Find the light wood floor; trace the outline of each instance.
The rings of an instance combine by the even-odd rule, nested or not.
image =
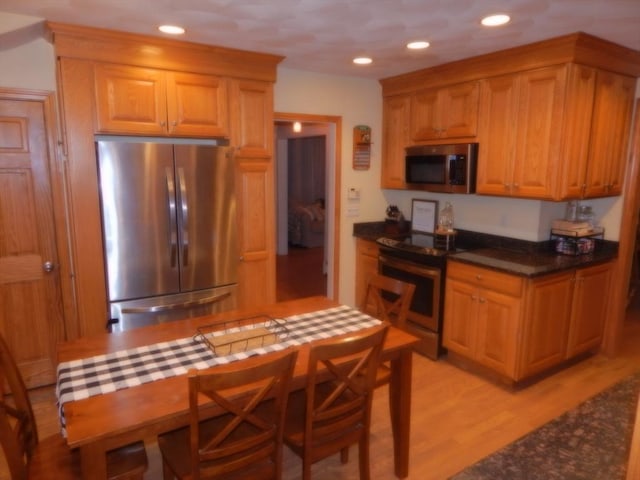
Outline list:
[[[634,372],[640,369],[640,301],[636,301],[634,306],[630,309],[625,327],[625,340],[619,355],[612,359],[597,355],[515,393],[452,366],[445,360],[435,362],[414,354],[410,479],[423,480],[443,480],[554,418]],[[393,479],[391,440],[386,387],[376,392],[372,425],[371,455],[372,479]],[[31,392],[41,437],[56,434],[58,429],[53,388],[44,388]],[[357,451],[352,449],[350,463],[343,466],[336,456],[317,463],[313,468],[314,480],[344,480],[357,478]],[[147,444],[151,465],[145,479],[161,479],[160,457],[152,438]],[[301,464],[297,458],[285,450],[285,480],[294,480],[300,478]],[[8,478],[5,471],[0,479]]]
[[[283,301],[317,295],[326,295],[327,277],[323,272],[324,252],[324,247],[302,248],[290,248],[287,255],[277,255],[276,260],[276,295],[277,301]]]

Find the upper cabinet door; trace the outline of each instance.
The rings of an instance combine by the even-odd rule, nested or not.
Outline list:
[[[513,161],[515,154],[515,134],[517,123],[519,88],[519,75],[513,74],[486,79],[481,82],[478,137],[479,145],[476,192],[482,194],[511,196]]]
[[[518,107],[518,123],[516,139],[516,150],[513,168],[512,196],[542,199],[554,199],[558,182],[558,170],[562,133],[560,126],[562,121],[567,77],[567,65],[543,68],[521,73]]]
[[[569,71],[563,126],[563,142],[561,160],[558,170],[561,176],[560,199],[569,198],[581,198],[585,192],[585,182],[589,153],[589,137],[591,129],[594,95],[596,79],[596,68],[575,64],[571,64]]]
[[[454,85],[442,88],[435,88],[419,91],[412,96],[411,113],[411,136],[414,141],[459,138],[475,137],[477,133],[479,88],[479,82],[474,81]]]
[[[226,79],[208,75],[176,72],[167,72],[167,98],[168,130],[170,134],[192,136],[213,137],[227,137],[229,132],[227,83]]]
[[[600,70],[597,74],[596,82],[588,166],[586,176],[584,196],[589,197],[620,195],[622,190],[627,157],[627,149],[636,80],[634,78]]]
[[[478,174],[476,192],[483,194],[544,199],[552,199],[557,185],[557,164],[561,142],[561,129],[566,81],[566,66],[543,68],[521,73],[484,79],[481,84]]]
[[[163,135],[167,132],[166,90],[166,78],[164,72],[152,69],[120,65],[102,64],[95,64],[95,81],[97,130],[106,133],[125,133]]]
[[[225,137],[229,135],[227,80],[214,76],[108,64],[95,64],[95,81],[97,124],[97,130],[106,133],[123,133],[147,135],[171,135],[193,137]]]
[[[400,95],[383,98],[383,154],[381,168],[381,188],[401,189],[406,187],[405,180],[405,148],[409,145],[408,130],[410,111],[410,100],[408,95]]]

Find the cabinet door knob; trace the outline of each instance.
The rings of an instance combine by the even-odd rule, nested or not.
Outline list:
[[[52,272],[55,268],[55,267],[54,263],[50,261],[46,261],[43,265],[43,270],[48,273]]]
[[[475,276],[476,280],[481,281],[483,277],[481,276],[483,275],[477,274]]]

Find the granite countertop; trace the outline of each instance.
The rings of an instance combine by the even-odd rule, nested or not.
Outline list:
[[[617,258],[618,246],[617,242],[602,240],[597,240],[593,253],[578,255],[569,255],[556,253],[551,241],[533,242],[469,231],[459,230],[455,246],[461,247],[460,251],[450,253],[448,257],[451,261],[456,261],[502,271],[506,273],[529,277],[534,277],[606,262]],[[372,241],[384,236],[394,236],[392,232],[385,232],[384,222],[354,223],[354,236]]]
[[[617,250],[596,247],[595,251],[589,254],[577,255],[568,255],[551,252],[517,252],[499,248],[483,248],[449,254],[448,260],[455,261],[490,268],[512,274],[530,277],[545,275],[571,269],[584,267],[608,261],[617,257]]]

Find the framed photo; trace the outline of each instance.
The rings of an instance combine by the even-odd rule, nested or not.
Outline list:
[[[438,211],[438,201],[434,200],[412,199],[412,230],[417,232],[433,234],[435,232],[436,222]]]

